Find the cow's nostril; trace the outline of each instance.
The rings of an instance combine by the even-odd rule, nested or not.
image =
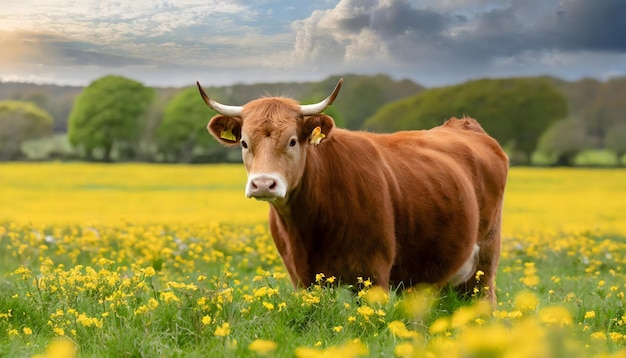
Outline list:
[[[258,189],[258,187],[254,181],[252,181],[251,184],[253,189]]]
[[[272,181],[271,185],[269,187],[270,190],[273,190],[276,186],[276,182],[274,181]]]

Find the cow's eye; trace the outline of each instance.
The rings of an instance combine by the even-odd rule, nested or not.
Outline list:
[[[294,147],[297,143],[297,140],[294,138],[293,137],[290,141],[289,145],[290,147]]]
[[[248,147],[248,146],[245,140],[241,140],[241,144],[244,149],[247,149]]]

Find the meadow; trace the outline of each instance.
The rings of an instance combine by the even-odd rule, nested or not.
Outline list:
[[[241,165],[205,165],[201,166],[128,164],[107,165],[60,163],[30,164],[0,164],[0,357],[257,357],[357,357],[626,357],[625,271],[626,255],[626,169],[511,169],[505,201],[502,252],[497,281],[498,302],[494,310],[482,300],[462,300],[448,290],[438,292],[424,286],[404,292],[382,292],[365,276],[357,287],[337,286],[336,278],[319,273],[316,286],[294,291],[267,228],[267,204],[244,198],[245,171]],[[478,271],[476,293],[483,289]]]

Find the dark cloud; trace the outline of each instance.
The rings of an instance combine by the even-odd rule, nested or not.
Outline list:
[[[577,0],[566,0],[555,11],[544,18],[543,22],[537,30],[545,35],[546,39],[545,46],[563,50],[574,51],[580,50],[599,51],[622,52],[626,51],[626,0],[603,0],[599,1]]]
[[[341,23],[341,28],[347,32],[340,35],[317,34],[311,30],[309,34],[312,49],[329,47],[328,42],[350,47],[365,45],[360,37],[358,42],[351,40],[364,31],[369,31],[376,35],[375,41],[385,44],[389,57],[404,63],[414,63],[436,61],[445,61],[449,58],[462,58],[466,61],[483,62],[485,65],[497,58],[525,55],[531,52],[545,52],[606,51],[622,53],[626,51],[626,0],[605,0],[592,2],[588,0],[537,0],[493,2],[492,7],[483,7],[482,12],[468,12],[466,7],[443,11],[435,8],[416,8],[408,0],[383,1],[376,6],[369,6],[368,12],[352,17],[346,16],[351,6],[355,12],[361,9],[356,1],[342,1],[336,8],[342,11],[327,11],[325,15],[327,22]]]
[[[449,16],[429,10],[418,9],[412,8],[410,4],[406,1],[396,1],[378,9],[371,14],[371,25],[373,30],[384,37],[395,36],[408,32],[413,32],[428,37],[439,34],[451,22]]]

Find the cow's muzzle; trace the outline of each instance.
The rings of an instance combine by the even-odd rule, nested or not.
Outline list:
[[[286,195],[286,185],[284,180],[281,175],[275,174],[255,174],[249,176],[246,188],[246,196],[250,198],[254,198],[258,200],[273,201],[280,198],[284,198]]]

